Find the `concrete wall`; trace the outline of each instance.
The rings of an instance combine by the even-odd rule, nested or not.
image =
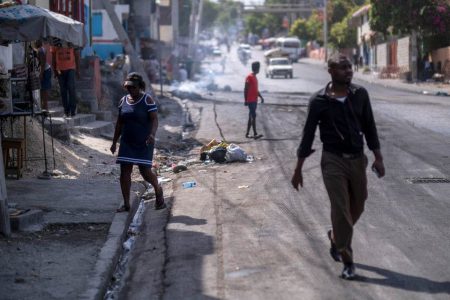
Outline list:
[[[378,44],[376,47],[376,58],[377,56],[376,67],[379,71],[380,70],[384,67],[387,66],[387,58],[388,60],[387,54],[388,56],[387,47],[387,43],[382,43],[384,44]]]
[[[102,35],[93,37],[93,44],[92,48],[96,53],[102,60],[108,59],[111,52],[115,55],[123,53],[123,45],[119,42],[119,38],[109,17],[107,13],[104,9],[93,9],[92,14],[96,13],[100,13],[102,16]],[[114,8],[120,22],[123,20],[123,15],[129,13],[129,5],[115,5]]]
[[[447,48],[441,48],[436,50],[432,52],[432,61],[436,69],[440,61],[441,67],[441,72],[445,74],[447,76],[445,77],[450,77],[450,47],[445,47]]]
[[[161,26],[160,31],[160,37],[161,41],[162,41],[166,43],[171,44],[173,40],[173,33],[172,26]]]
[[[30,0],[29,3],[29,4],[33,5],[47,9],[50,9],[49,0]]]
[[[410,71],[410,37],[408,36],[409,37],[405,37],[398,40],[397,53],[397,57],[398,67],[400,67],[403,73],[404,72]]]

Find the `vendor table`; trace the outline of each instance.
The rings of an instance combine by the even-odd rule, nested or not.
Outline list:
[[[27,161],[43,160],[45,165],[45,169],[40,178],[50,178],[50,175],[48,171],[48,165],[45,138],[45,122],[47,118],[49,121],[50,133],[52,149],[53,163],[53,169],[57,168],[56,167],[54,152],[54,146],[52,128],[52,121],[51,116],[46,110],[41,112],[32,114],[27,113],[21,114],[16,114],[0,115],[0,128],[2,140],[2,145],[3,159],[6,177],[11,176],[15,176],[16,180],[23,176],[22,175],[24,164],[26,165]],[[29,157],[27,154],[27,129],[26,131],[27,123],[26,119],[29,117],[40,118],[42,129],[43,157]],[[14,128],[13,124],[16,118],[23,118],[23,136],[20,137],[14,136]],[[5,137],[4,132],[4,123],[10,121],[11,137]]]

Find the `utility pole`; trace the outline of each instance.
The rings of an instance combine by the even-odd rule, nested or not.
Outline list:
[[[160,12],[159,5],[158,5],[156,14],[157,14],[156,18],[157,18],[157,44],[159,71],[160,92],[160,96],[162,97],[163,95],[163,86],[162,67],[162,50],[160,32]]]
[[[191,3],[191,10],[190,21],[189,23],[195,25],[189,27],[189,38],[188,51],[188,55],[192,57],[194,60],[193,53],[194,46],[193,42],[195,31],[196,26],[196,22],[197,16],[196,18],[197,10],[197,6],[198,0],[193,0]]]
[[[152,88],[151,83],[144,69],[143,65],[140,61],[136,52],[130,41],[128,35],[122,25],[116,14],[113,6],[110,2],[110,0],[102,0],[103,7],[104,7],[112,23],[115,30],[118,35],[119,39],[124,47],[126,52],[130,57],[132,68],[132,70],[139,72],[142,76],[147,88],[153,92]]]
[[[328,43],[327,38],[328,40],[328,35],[327,30],[328,32],[327,12],[327,0],[324,0],[323,19],[324,17],[324,29],[323,27],[324,33],[324,59],[326,64],[328,60]]]
[[[171,0],[171,9],[172,31],[172,53],[174,58],[173,69],[172,67],[173,71],[174,74],[178,74],[178,70],[179,70],[178,66],[179,60],[178,61],[179,52],[178,48],[179,32],[179,0]]]
[[[203,0],[197,0],[199,1],[198,5],[198,9],[195,15],[195,24],[193,36],[193,48],[192,46],[193,58],[194,62],[193,67],[192,74],[195,74],[198,69],[199,61],[198,63],[197,56],[197,50],[198,46],[199,34],[201,23],[202,16],[203,12]]]

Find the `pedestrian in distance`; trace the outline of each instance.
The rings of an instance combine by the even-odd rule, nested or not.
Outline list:
[[[256,76],[259,72],[260,68],[260,63],[257,61],[252,63],[251,67],[252,71],[246,78],[245,82],[244,93],[245,106],[248,106],[249,112],[249,116],[248,120],[246,133],[245,137],[249,138],[250,129],[253,128],[253,138],[257,139],[262,137],[262,135],[258,135],[256,128],[256,111],[257,107],[258,97],[261,99],[261,103],[264,103],[264,99],[261,95],[258,88],[258,80]]]
[[[379,177],[384,177],[385,171],[376,126],[372,111],[368,93],[363,87],[352,84],[353,72],[351,62],[345,55],[335,55],[328,62],[328,71],[331,76],[331,81],[324,88],[313,95],[310,99],[306,121],[301,142],[297,152],[298,161],[291,182],[294,188],[298,190],[299,185],[303,187],[302,167],[305,159],[315,151],[312,146],[317,126],[319,126],[320,136],[323,146],[321,161],[321,167],[324,183],[330,200],[332,229],[327,232],[331,245],[330,254],[335,261],[342,261],[344,266],[341,276],[345,279],[353,279],[355,275],[355,267],[353,259],[352,241],[353,229],[364,209],[364,205],[367,198],[367,183],[366,170],[368,163],[368,159],[364,152],[364,137],[368,147],[375,154],[372,169]]]
[[[140,173],[144,180],[152,185],[154,189],[156,198],[154,207],[156,210],[165,208],[163,193],[163,189],[159,184],[156,174],[151,170],[152,166],[156,132],[158,127],[157,104],[151,95],[145,92],[145,83],[140,74],[133,72],[126,77],[123,86],[129,93],[119,101],[119,112],[116,124],[112,145],[110,151],[114,154],[116,151],[116,145],[120,136],[120,144],[118,153],[116,163],[120,164],[120,184],[123,197],[124,203],[116,212],[130,211],[130,200],[131,176],[134,165],[138,165]]]
[[[71,47],[51,47],[52,56],[52,60],[54,75],[58,80],[65,117],[73,117],[76,115],[77,103],[75,88],[75,75],[79,80],[80,76],[79,60],[80,60],[79,50]]]

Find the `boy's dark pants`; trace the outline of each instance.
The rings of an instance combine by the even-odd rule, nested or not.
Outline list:
[[[356,223],[364,210],[364,205],[367,198],[367,183],[366,170],[368,163],[368,158],[363,154],[355,158],[346,158],[323,150],[321,164],[322,173],[325,186],[330,199],[331,207],[331,217],[333,232],[337,250],[343,254],[344,262],[353,262],[351,243],[352,243],[353,227]],[[351,261],[344,261],[349,259]]]

